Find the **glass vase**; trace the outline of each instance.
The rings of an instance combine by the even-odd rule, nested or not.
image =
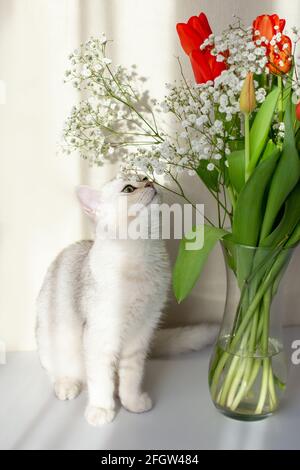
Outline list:
[[[273,248],[255,248],[236,244],[227,241],[222,244],[226,267],[227,281],[227,294],[224,315],[219,335],[212,354],[209,370],[209,384],[211,396],[214,404],[221,412],[233,418],[244,420],[256,420],[264,418],[276,411],[279,405],[286,386],[287,376],[287,363],[283,345],[281,320],[284,313],[281,305],[283,297],[279,294],[283,284],[283,276],[292,254],[293,249]]]

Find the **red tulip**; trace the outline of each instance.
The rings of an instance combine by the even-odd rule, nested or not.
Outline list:
[[[184,49],[185,53],[189,55],[191,62],[196,82],[197,83],[203,83],[214,80],[218,76],[223,72],[227,67],[225,62],[217,62],[216,57],[210,54],[211,46],[207,46],[205,49],[201,50],[200,47],[203,43],[212,33],[212,31],[206,16],[203,12],[198,16],[192,16],[187,23],[180,23],[176,26],[182,47]],[[225,52],[223,57],[227,57]]]
[[[227,67],[224,61],[220,62],[217,61],[215,56],[211,55],[210,51],[208,49],[204,50],[194,50],[189,54],[196,82],[198,84],[207,82],[208,81],[212,81],[221,74],[221,72],[227,68]]]
[[[197,50],[200,46],[212,33],[209,23],[205,14],[204,13],[200,13],[199,17],[193,16],[189,19],[187,23],[178,23],[176,27],[180,40],[183,50],[189,55],[193,50]]]
[[[297,120],[299,120],[300,122],[300,100],[296,106],[296,116]]]
[[[274,14],[272,15],[261,15],[256,18],[253,23],[253,37],[254,41],[261,40],[263,45],[267,47],[267,54],[269,61],[267,65],[270,71],[274,74],[283,74],[288,73],[292,65],[292,44],[290,38],[287,36],[282,34],[285,26],[285,19],[279,19],[278,15]],[[281,35],[280,39],[276,40],[276,44],[272,44],[272,40],[279,32]]]

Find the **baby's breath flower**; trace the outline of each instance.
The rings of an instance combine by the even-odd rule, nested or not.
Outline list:
[[[233,146],[231,142],[242,139],[239,99],[244,80],[248,73],[252,72],[256,78],[254,85],[256,102],[260,105],[266,99],[266,90],[260,86],[262,73],[270,73],[267,67],[266,40],[258,35],[259,39],[254,41],[252,29],[236,26],[227,30],[218,36],[210,35],[199,48],[204,50],[208,46],[218,62],[226,62],[227,68],[213,81],[197,84],[184,81],[166,85],[167,95],[160,104],[152,100],[145,101],[147,94],[143,88],[144,78],[139,76],[135,66],[128,70],[121,66],[114,65],[106,53],[107,37],[103,34],[98,38],[91,38],[69,55],[70,65],[65,74],[65,81],[71,82],[75,88],[82,91],[84,99],[72,109],[63,129],[64,151],[67,155],[75,150],[92,165],[101,165],[106,161],[117,157],[122,161],[121,170],[126,174],[144,173],[153,178],[162,175],[172,180],[185,170],[190,176],[195,173],[204,159],[207,171],[219,170],[221,173],[228,164],[226,156],[230,154]],[[284,138],[284,127],[276,115],[272,129],[275,140],[280,141]],[[300,98],[300,83],[295,79],[292,85],[293,101],[298,102]],[[172,125],[165,126],[163,113],[168,113],[172,120]],[[276,46],[281,37],[277,30],[272,40]],[[293,31],[298,41],[300,37],[299,30]]]

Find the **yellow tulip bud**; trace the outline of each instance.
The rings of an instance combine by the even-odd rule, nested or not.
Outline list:
[[[246,77],[244,81],[240,96],[239,105],[240,103],[240,109],[242,113],[248,114],[252,112],[256,107],[256,101],[254,84],[253,79],[253,73],[249,72]]]

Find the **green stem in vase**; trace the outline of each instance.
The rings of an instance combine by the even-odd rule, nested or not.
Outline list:
[[[242,320],[237,332],[231,343],[231,347],[235,347],[240,339],[246,328],[249,322],[259,305],[264,295],[273,282],[275,278],[283,266],[285,259],[285,254],[280,254],[274,263],[273,266],[266,276],[265,280],[261,284],[256,293],[247,311],[244,316],[243,320]]]
[[[234,411],[236,410],[244,396],[250,391],[256,379],[260,369],[261,365],[261,360],[254,358],[247,358],[247,364],[244,379],[242,380],[240,388],[231,406],[231,410]]]
[[[253,361],[252,357],[247,357],[244,361],[243,378],[242,382],[238,381],[235,389],[231,391],[232,399],[228,402],[228,406],[232,409],[235,409],[238,405],[246,390],[249,380],[252,368]],[[256,338],[258,319],[258,315],[259,311],[256,311],[252,322],[251,329],[249,344],[249,353],[250,355],[254,354],[256,347]]]
[[[218,363],[211,377],[211,391],[212,397],[215,401],[217,397],[217,393],[219,382],[220,377],[227,361],[230,356],[230,354],[225,351],[224,351],[220,357],[218,361]]]
[[[269,366],[270,366],[269,362],[269,358],[265,358],[264,360],[263,358],[263,368],[262,381],[261,390],[259,398],[257,408],[256,406],[255,414],[260,414],[262,413],[265,402],[267,395],[268,386],[269,372]]]
[[[224,382],[223,386],[220,391],[218,397],[218,401],[221,406],[224,406],[231,386],[236,376],[238,370],[240,370],[241,363],[240,357],[237,355],[232,357],[232,360]]]
[[[254,275],[253,281],[255,286],[252,298],[250,302],[241,313],[241,319],[228,346],[218,357],[210,376],[211,394],[216,403],[220,406],[226,406],[234,412],[254,384],[262,365],[262,382],[257,407],[255,413],[260,415],[265,405],[266,399],[269,392],[270,408],[274,409],[277,403],[272,366],[269,357],[263,359],[252,357],[257,349],[261,350],[263,354],[268,356],[269,331],[269,314],[274,284],[278,284],[282,268],[286,260],[286,253],[279,252],[271,268],[267,269],[263,278],[258,285]],[[231,361],[225,376],[221,379],[227,363]],[[238,357],[236,350],[240,353]]]
[[[245,358],[245,366],[243,378],[240,383],[240,386],[234,398],[230,404],[230,408],[234,411],[238,406],[243,398],[251,388],[256,378],[261,363],[257,361],[256,358],[250,357]],[[258,309],[255,314],[252,322],[250,338],[249,345],[249,352],[250,356],[254,355],[256,349],[257,339],[258,320],[260,311]]]
[[[240,376],[240,372],[243,372],[244,368],[244,358],[241,356],[247,345],[248,337],[250,332],[250,328],[248,328],[243,337],[241,343],[239,350],[240,356],[231,354],[231,363],[222,387],[221,388],[218,395],[218,403],[222,406],[224,406],[230,394],[229,402],[231,402],[233,398],[232,397],[232,391],[230,395],[231,386],[237,387],[238,384],[235,377]]]
[[[249,341],[247,345],[247,337],[246,340],[245,349],[246,357],[242,357],[240,363],[239,368],[228,392],[227,405],[232,410],[236,409],[247,390],[253,364],[253,358],[251,357],[254,353],[256,349],[256,338],[258,319],[259,311],[258,309],[255,313],[250,325],[249,324],[250,336]]]
[[[274,375],[273,373],[271,359],[270,360],[269,381],[268,385],[269,387],[269,394],[270,406],[270,410],[275,409],[277,405],[277,399],[274,382]]]
[[[269,376],[272,371],[269,355],[269,327],[270,315],[271,293],[271,289],[270,287],[264,296],[262,312],[263,318],[262,346],[262,354],[267,357],[263,359],[263,368],[261,389],[255,414],[261,414],[264,407],[267,396],[269,385]]]
[[[232,382],[231,386],[228,392],[227,401],[226,403],[229,408],[232,408],[233,402],[235,398],[240,383],[245,381],[245,377],[247,366],[249,359],[246,357],[240,357],[239,367]]]
[[[264,318],[263,325],[262,346],[262,351],[264,355],[268,355],[269,349],[269,331],[270,313],[271,295],[272,289],[270,288],[266,293],[264,296],[263,303],[263,312]]]

